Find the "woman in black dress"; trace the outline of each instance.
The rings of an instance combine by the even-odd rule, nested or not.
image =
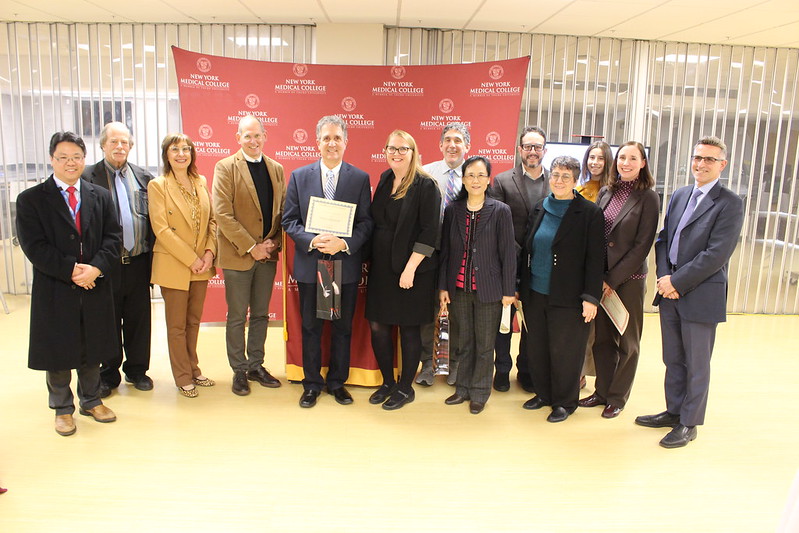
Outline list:
[[[383,403],[383,409],[393,410],[413,401],[415,396],[412,384],[420,359],[421,347],[420,325],[432,322],[436,279],[441,197],[436,181],[422,170],[415,141],[411,135],[401,130],[395,130],[389,136],[384,151],[389,167],[381,176],[373,197],[371,212],[375,225],[371,242],[372,256],[367,292],[366,317],[370,322],[372,347],[383,378],[383,384],[368,400],[373,404]],[[394,373],[394,347],[392,329],[398,326],[402,349],[402,371],[398,385]]]

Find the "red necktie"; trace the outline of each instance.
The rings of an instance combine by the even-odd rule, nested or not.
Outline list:
[[[76,189],[74,186],[69,186],[67,189],[68,195],[68,202],[70,207],[72,211],[75,215],[74,218],[75,224],[77,228],[78,233],[81,234],[80,213],[77,209],[78,203],[75,193]]]

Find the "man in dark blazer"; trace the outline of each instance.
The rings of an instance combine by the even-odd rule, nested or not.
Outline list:
[[[508,205],[511,210],[517,254],[522,249],[529,218],[536,204],[549,193],[548,183],[549,177],[548,172],[542,164],[546,151],[546,133],[538,126],[527,126],[521,133],[517,149],[521,162],[518,166],[497,175],[492,186],[488,191],[488,195]],[[501,391],[509,391],[509,374],[512,367],[512,361],[510,353],[511,333],[498,333],[495,345],[495,368],[494,389]],[[519,352],[517,358],[517,378],[524,391],[533,392],[532,381],[527,365],[525,350],[526,333],[523,328],[520,337]],[[515,314],[515,306],[510,308]]]
[[[727,269],[729,259],[734,252],[743,223],[743,201],[719,182],[720,174],[727,165],[727,146],[717,137],[703,137],[694,146],[691,167],[695,184],[680,188],[674,194],[669,204],[662,229],[655,244],[657,271],[657,294],[653,305],[659,305],[663,348],[663,359],[666,366],[665,390],[667,410],[659,414],[636,417],[637,425],[659,428],[668,427],[674,428],[659,442],[662,447],[675,448],[684,446],[697,437],[697,426],[703,424],[706,410],[710,373],[710,362],[717,324],[726,320]]]
[[[121,260],[109,273],[113,290],[118,341],[116,350],[108,353],[108,357],[101,366],[101,397],[107,397],[121,383],[120,366],[125,374],[125,380],[140,391],[152,391],[153,383],[147,373],[150,361],[151,317],[150,281],[154,236],[149,219],[147,187],[153,176],[146,170],[129,162],[128,155],[134,143],[130,130],[122,122],[110,122],[104,126],[100,136],[100,146],[105,156],[102,160],[85,168],[82,178],[110,191],[123,232],[120,254]],[[125,361],[123,365],[123,346]]]
[[[288,184],[282,226],[295,244],[293,275],[298,284],[302,324],[303,392],[300,401],[300,407],[313,408],[325,384],[338,403],[345,405],[352,403],[352,397],[344,386],[349,374],[352,321],[355,309],[358,283],[361,277],[362,249],[370,238],[373,222],[369,213],[370,201],[370,183],[368,174],[342,160],[347,144],[346,124],[339,116],[325,116],[320,119],[316,128],[317,142],[321,156],[321,160],[293,171]],[[324,321],[316,317],[316,300],[317,264],[320,259],[342,260],[341,317],[331,321],[332,329],[329,370],[325,380],[321,374],[322,359],[321,340]],[[357,204],[351,237],[341,238],[328,233],[318,234],[305,231],[309,202],[312,196]]]
[[[116,420],[114,413],[102,404],[100,397],[100,363],[117,349],[111,279],[107,274],[119,261],[121,231],[112,199],[108,191],[81,179],[86,149],[83,140],[72,132],[58,132],[51,138],[49,151],[53,173],[46,181],[22,192],[17,198],[17,233],[22,250],[33,265],[29,353],[28,368],[46,371],[50,408],[56,411],[55,429],[61,436],[75,434],[74,399],[70,386],[72,369],[77,369],[80,413],[105,423]]]

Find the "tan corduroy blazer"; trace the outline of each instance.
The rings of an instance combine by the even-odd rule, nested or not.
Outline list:
[[[207,280],[214,276],[216,270],[212,267],[207,273],[198,275],[191,273],[190,266],[209,249],[215,256],[217,253],[216,224],[205,177],[200,176],[199,198],[200,202],[200,235],[196,247],[194,247],[194,226],[189,205],[184,198],[175,179],[171,177],[160,176],[148,182],[148,190],[150,219],[156,239],[153,251],[153,260],[151,282],[171,289],[188,290],[190,281]]]
[[[243,152],[238,152],[217,162],[214,172],[214,180],[212,185],[215,216],[218,224],[218,242],[219,252],[216,265],[222,268],[243,271],[250,269],[255,261],[248,252],[255,245],[267,238],[278,240],[282,249],[282,238],[281,221],[286,190],[283,166],[265,155],[263,156],[273,187],[272,223],[269,232],[264,236],[263,216],[257,192]]]

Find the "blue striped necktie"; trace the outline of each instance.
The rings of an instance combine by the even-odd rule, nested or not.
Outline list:
[[[335,191],[334,174],[332,170],[328,170],[326,174],[326,180],[324,188],[324,195],[326,199],[333,200],[335,196]]]
[[[449,176],[446,189],[444,203],[444,208],[448,205],[456,198],[457,194],[456,187],[455,189],[457,176],[454,169],[450,169],[448,172]]]

